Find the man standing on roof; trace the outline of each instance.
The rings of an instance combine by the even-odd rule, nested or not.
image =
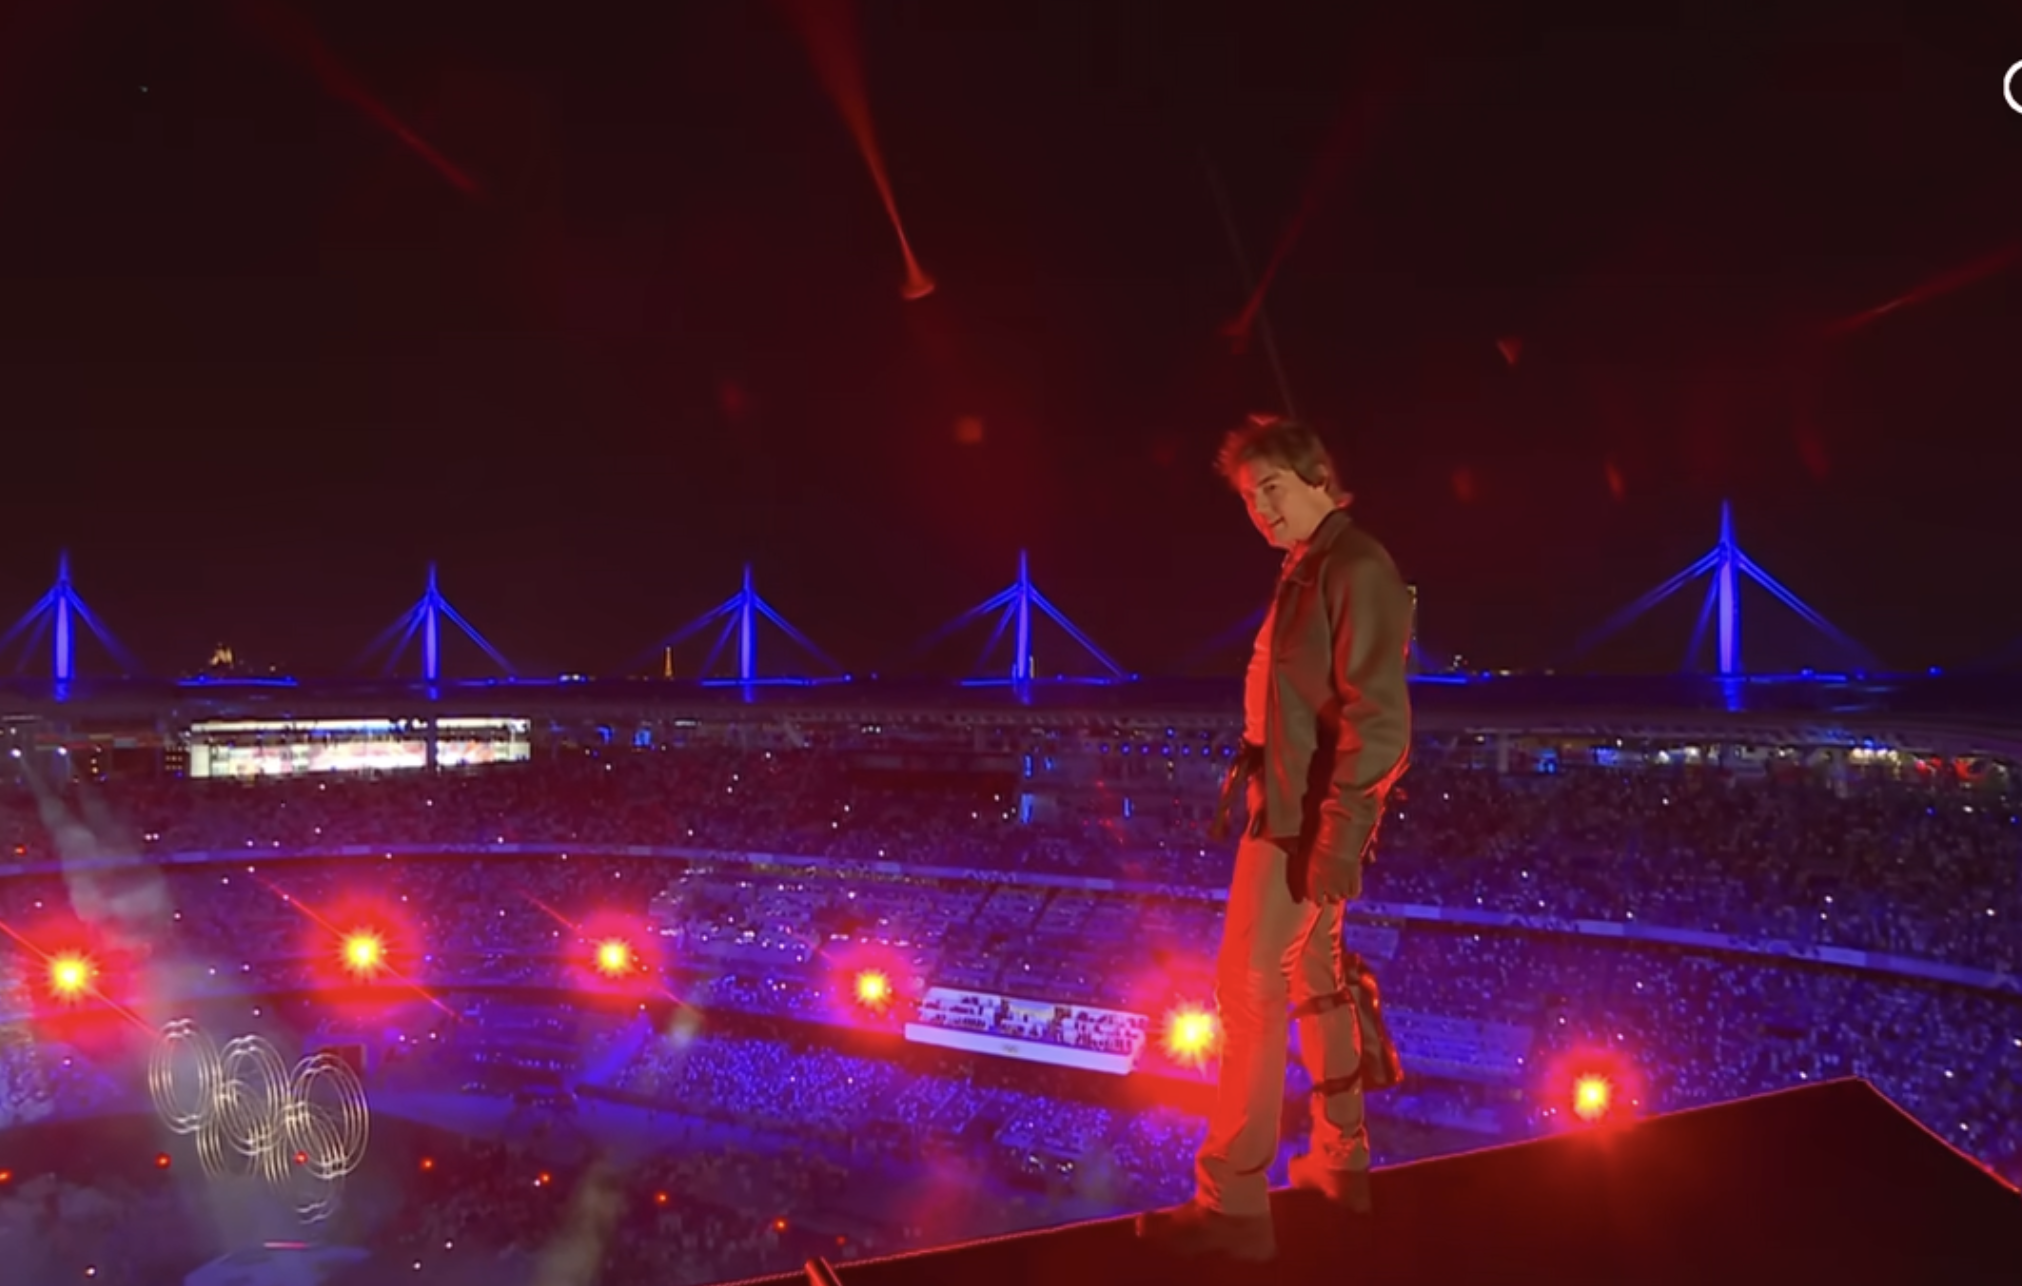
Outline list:
[[[1290,1166],[1293,1183],[1318,1190],[1348,1213],[1370,1211],[1364,1093],[1396,1086],[1403,1075],[1384,1023],[1374,976],[1342,944],[1345,904],[1360,895],[1389,790],[1406,769],[1412,727],[1406,669],[1412,621],[1411,597],[1385,548],[1353,522],[1334,461],[1313,429],[1296,420],[1258,417],[1226,436],[1217,469],[1244,501],[1253,524],[1286,558],[1248,670],[1244,706],[1244,745],[1225,783],[1215,831],[1220,835],[1236,790],[1246,793],[1249,822],[1237,852],[1216,970],[1223,1049],[1216,1101],[1196,1166],[1196,1195],[1186,1205],[1141,1216],[1137,1232],[1147,1243],[1173,1254],[1268,1260],[1276,1254],[1266,1175],[1278,1152],[1290,1025],[1296,1018],[1302,1055],[1314,1084],[1312,1146]]]

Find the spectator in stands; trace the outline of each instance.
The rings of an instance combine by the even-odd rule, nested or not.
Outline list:
[[[1217,463],[1266,541],[1285,552],[1282,571],[1253,653],[1246,686],[1244,746],[1229,781],[1246,785],[1250,819],[1238,852],[1216,969],[1224,1048],[1216,1103],[1198,1160],[1194,1200],[1140,1220],[1139,1235],[1169,1251],[1262,1260],[1275,1256],[1266,1173],[1277,1153],[1288,1036],[1287,1001],[1296,1005],[1315,1101],[1312,1147],[1294,1177],[1346,1205],[1366,1208],[1369,1153],[1361,1095],[1394,1081],[1366,973],[1351,979],[1341,941],[1345,902],[1358,894],[1389,789],[1407,764],[1411,727],[1406,671],[1411,609],[1408,593],[1386,549],[1351,522],[1337,469],[1318,435],[1297,420],[1256,420],[1227,437]]]

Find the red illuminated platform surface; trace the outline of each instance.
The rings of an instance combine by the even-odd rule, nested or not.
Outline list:
[[[1130,1220],[1111,1220],[838,1267],[844,1286],[908,1286],[952,1282],[973,1286],[1076,1286],[1080,1283],[1257,1282],[1387,1286],[1489,1282],[1738,1284],[2013,1283],[2022,1279],[2022,1197],[1931,1134],[1862,1081],[1841,1081],[1643,1121],[1630,1129],[1570,1135],[1381,1170],[1372,1178],[1377,1213],[1367,1221],[1345,1222],[1303,1193],[1276,1194],[1280,1260],[1263,1268],[1179,1266],[1153,1258],[1134,1242]],[[798,1273],[766,1282],[806,1282]]]

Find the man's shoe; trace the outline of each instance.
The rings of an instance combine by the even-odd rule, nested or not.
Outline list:
[[[1292,1159],[1288,1165],[1288,1176],[1295,1187],[1319,1192],[1331,1203],[1357,1215],[1369,1215],[1373,1208],[1369,1172],[1365,1169],[1330,1169],[1317,1157],[1309,1153]]]
[[[1216,1256],[1246,1262],[1268,1262],[1276,1257],[1274,1226],[1269,1215],[1242,1217],[1226,1215],[1195,1202],[1140,1215],[1135,1228],[1140,1241],[1163,1254],[1186,1258]]]

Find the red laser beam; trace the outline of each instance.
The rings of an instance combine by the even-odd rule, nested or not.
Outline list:
[[[326,91],[361,112],[438,172],[449,183],[467,196],[481,196],[480,184],[407,125],[369,90],[339,61],[306,18],[273,0],[239,0],[239,8],[250,23],[307,65]]]
[[[1909,291],[1885,303],[1838,320],[1826,328],[1827,336],[1838,337],[1866,327],[1897,311],[1929,302],[1978,283],[2010,267],[2022,258],[2022,242],[2015,242],[1961,267],[1936,275]]]
[[[850,130],[882,200],[902,254],[906,274],[901,296],[910,302],[932,295],[936,284],[919,265],[903,225],[873,124],[863,69],[864,61],[857,28],[854,0],[780,0],[788,18],[806,46],[818,78]]]
[[[1309,223],[1333,193],[1352,159],[1366,153],[1394,96],[1400,73],[1394,68],[1368,81],[1350,100],[1336,120],[1305,181],[1297,207],[1275,243],[1271,253],[1240,313],[1222,328],[1238,355],[1246,350],[1248,341],[1271,285],[1301,239]]]
[[[579,925],[558,910],[527,890],[520,890],[523,897],[551,918],[564,929],[573,932],[579,929]]]

